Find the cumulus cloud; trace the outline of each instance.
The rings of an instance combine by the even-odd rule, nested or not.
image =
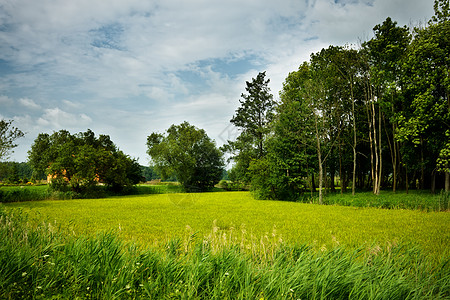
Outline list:
[[[36,104],[32,99],[26,98],[20,98],[19,101],[19,103],[23,106],[28,109],[36,110],[41,108],[40,105]]]
[[[58,108],[50,108],[45,110],[44,114],[37,120],[37,124],[45,128],[57,128],[61,129],[70,128],[82,128],[89,125],[93,121],[90,117],[85,114],[73,114],[62,110]]]

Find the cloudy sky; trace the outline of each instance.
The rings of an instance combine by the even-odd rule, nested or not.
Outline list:
[[[10,159],[17,161],[26,161],[28,150],[39,133],[49,133],[63,129],[75,133],[91,129],[97,134],[107,134],[118,147],[144,165],[149,164],[146,152],[146,136],[155,131],[162,132],[171,125],[187,121],[204,130],[221,146],[225,140],[234,137],[229,122],[239,104],[240,94],[245,91],[245,84],[263,70],[271,80],[270,86],[276,100],[284,79],[314,52],[330,45],[357,44],[372,37],[372,27],[381,23],[389,16],[401,25],[414,25],[427,20],[433,15],[433,0],[427,0],[210,0],[38,0],[0,0],[0,118],[14,120],[14,125],[26,133]]]

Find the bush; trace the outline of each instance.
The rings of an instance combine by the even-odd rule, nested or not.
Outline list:
[[[218,187],[223,189],[227,191],[231,190],[230,189],[230,185],[227,180],[220,180],[219,184],[218,182]]]

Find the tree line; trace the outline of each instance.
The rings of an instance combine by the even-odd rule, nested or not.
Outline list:
[[[250,183],[257,198],[296,200],[309,190],[313,193],[318,187],[320,203],[322,199],[322,191],[335,190],[335,176],[339,176],[341,193],[350,185],[353,194],[358,189],[371,189],[377,195],[381,188],[403,189],[407,191],[412,188],[436,190],[441,188],[450,189],[449,163],[450,155],[450,39],[449,1],[437,0],[434,5],[435,15],[425,26],[410,29],[405,26],[401,27],[390,18],[373,28],[374,37],[359,47],[345,46],[331,46],[311,55],[310,60],[301,64],[297,71],[291,72],[285,80],[278,104],[274,101],[269,89],[265,72],[260,73],[251,82],[247,82],[246,92],[241,95],[240,105],[230,122],[240,129],[240,134],[235,141],[229,141],[222,149],[231,152],[234,163],[233,171],[242,180]]]

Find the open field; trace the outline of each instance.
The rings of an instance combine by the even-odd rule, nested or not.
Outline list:
[[[218,192],[197,194],[162,194],[75,200],[25,202],[2,204],[6,207],[22,209],[29,214],[34,223],[43,221],[79,235],[84,234],[94,234],[99,231],[116,231],[119,236],[129,241],[136,241],[144,245],[162,244],[175,237],[187,240],[192,233],[201,238],[220,232],[222,244],[239,244],[243,247],[259,249],[284,242],[298,244],[307,243],[319,249],[331,248],[337,245],[354,248],[364,246],[369,248],[379,246],[383,247],[398,244],[411,244],[420,248],[435,257],[450,252],[450,214],[446,212],[425,212],[414,210],[393,210],[309,204],[287,202],[254,200],[249,192]]]
[[[0,280],[0,298],[9,299],[25,298],[100,299],[399,299],[448,299],[450,295],[450,232],[450,214],[446,212],[427,212],[415,210],[364,208],[342,206],[254,200],[249,192],[218,192],[197,194],[172,193],[95,199],[21,202],[0,204]]]

